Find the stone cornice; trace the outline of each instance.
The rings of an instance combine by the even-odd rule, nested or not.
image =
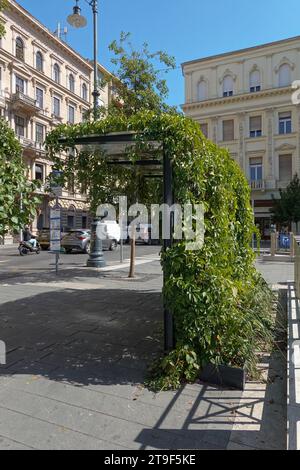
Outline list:
[[[208,100],[199,102],[190,103],[186,103],[181,106],[184,111],[191,111],[211,107],[222,105],[232,104],[241,102],[254,100],[260,98],[268,97],[273,96],[283,95],[292,91],[291,87],[283,87],[285,88],[280,88],[264,90],[254,93],[249,93],[237,95],[233,95],[232,97],[222,97]]]

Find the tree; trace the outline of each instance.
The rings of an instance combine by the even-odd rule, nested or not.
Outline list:
[[[176,108],[168,106],[165,102],[169,92],[167,84],[165,79],[161,78],[162,73],[166,73],[176,67],[175,58],[162,51],[150,52],[148,44],[144,43],[141,50],[134,50],[130,40],[130,33],[121,32],[119,42],[115,40],[110,44],[109,49],[115,56],[110,60],[116,68],[113,75],[118,78],[113,80],[113,85],[115,93],[112,102],[107,109],[100,108],[100,114],[108,115],[113,114],[123,114],[128,117],[136,113],[141,110],[150,110],[158,112],[176,112]],[[107,83],[107,78],[104,77],[101,85]]]
[[[8,7],[8,3],[7,0],[0,0],[0,14]],[[0,18],[0,38],[2,38],[5,34],[5,28],[3,23]]]
[[[10,231],[14,231],[18,230],[33,219],[36,214],[38,205],[41,202],[35,194],[38,187],[38,182],[29,182],[26,173],[26,167],[22,159],[22,148],[14,133],[5,120],[0,119],[0,236],[3,237]]]
[[[297,224],[300,220],[300,181],[297,174],[296,174],[291,182],[285,190],[280,189],[280,199],[273,198],[274,207],[270,210],[272,215],[272,220],[276,223],[283,224],[289,224],[293,223]]]

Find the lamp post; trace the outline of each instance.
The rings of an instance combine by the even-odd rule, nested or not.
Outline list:
[[[100,94],[98,88],[98,41],[97,43],[98,35],[98,0],[85,1],[92,7],[93,17],[93,30],[94,52],[94,58],[93,62],[94,68],[94,89],[92,93],[93,97],[93,112],[94,120],[98,119],[97,118],[98,101]],[[73,14],[69,15],[67,19],[68,23],[72,26],[78,29],[86,27],[87,23],[87,19],[81,15],[81,9],[79,5],[79,0],[76,0],[76,4],[73,8]]]
[[[100,95],[98,88],[98,11],[98,0],[85,1],[91,6],[93,14],[93,31],[94,53],[94,58],[93,62],[94,68],[94,88],[92,93],[93,97],[93,113],[94,121],[97,121],[98,100]],[[87,266],[90,267],[100,268],[106,265],[103,254],[102,247],[102,240],[98,233],[101,222],[100,218],[94,218],[91,229],[91,245],[89,258],[87,262]],[[67,20],[70,25],[78,29],[86,27],[87,23],[87,19],[81,15],[81,9],[79,5],[79,0],[76,0],[76,4],[73,8],[73,14],[68,16]]]

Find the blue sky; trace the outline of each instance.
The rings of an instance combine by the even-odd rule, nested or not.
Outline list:
[[[299,0],[242,0],[100,0],[99,17],[99,61],[112,71],[108,46],[111,41],[119,37],[120,31],[132,32],[132,43],[137,47],[145,41],[149,43],[151,51],[161,49],[176,57],[177,65],[189,60],[285,38],[300,35],[300,4]],[[19,0],[19,3],[46,25],[50,30],[54,31],[59,20],[63,25],[76,0]],[[69,27],[68,43],[86,57],[92,57],[92,21],[91,10],[85,0],[80,0],[83,13],[90,19],[87,30],[75,30]],[[166,75],[170,91],[169,104],[180,105],[184,100],[184,85],[181,69],[179,68]]]

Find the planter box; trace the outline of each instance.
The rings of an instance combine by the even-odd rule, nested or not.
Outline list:
[[[202,370],[199,377],[201,381],[210,383],[210,384],[223,386],[224,387],[230,387],[235,388],[239,390],[244,390],[246,382],[246,372],[245,368],[241,368],[226,366],[216,366],[212,364],[207,364]]]

